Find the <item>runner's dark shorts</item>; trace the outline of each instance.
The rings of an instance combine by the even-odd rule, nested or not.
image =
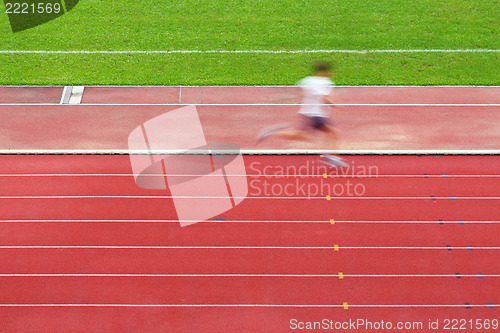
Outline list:
[[[311,116],[307,116],[303,115],[303,125],[304,129],[309,130],[324,130],[328,126],[333,127],[336,125],[327,117]]]

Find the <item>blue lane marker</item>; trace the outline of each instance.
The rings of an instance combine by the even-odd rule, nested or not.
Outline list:
[[[460,225],[464,225],[463,221],[464,220],[460,219],[459,220]]]
[[[489,302],[488,305],[490,309],[491,309],[495,308],[493,307],[493,303],[491,302]]]
[[[457,278],[457,279],[461,279],[461,277],[460,273],[456,272],[455,274]]]
[[[223,218],[214,218],[214,221],[223,221]]]
[[[473,251],[473,249],[471,245],[468,245],[469,251]]]
[[[483,279],[483,276],[481,272],[479,272],[478,275],[479,279]]]
[[[436,157],[440,157],[440,155],[436,155]]]
[[[451,245],[446,245],[446,246],[448,249],[448,251],[452,251]]]
[[[455,198],[452,194],[450,197],[451,197],[451,200],[455,200]]]
[[[471,309],[471,307],[469,302],[466,302],[465,304],[467,309]]]
[[[216,157],[221,157],[225,156],[221,154],[217,154],[217,155],[214,156]]]
[[[447,178],[447,175],[445,174],[443,174],[443,178]]]
[[[443,225],[444,224],[442,219],[440,219],[438,220],[440,225]]]

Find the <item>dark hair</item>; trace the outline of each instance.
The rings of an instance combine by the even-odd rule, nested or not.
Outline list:
[[[316,72],[325,71],[329,71],[331,69],[331,65],[327,62],[318,62],[314,64],[314,71]]]

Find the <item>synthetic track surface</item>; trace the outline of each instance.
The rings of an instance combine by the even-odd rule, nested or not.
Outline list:
[[[377,156],[346,156],[351,167],[343,171],[327,168],[314,156],[244,156],[250,196],[233,209],[209,221],[180,228],[169,191],[146,190],[136,187],[127,155],[2,155],[0,167],[0,319],[2,332],[293,332],[290,321],[311,322],[324,320],[351,324],[345,329],[328,329],[337,332],[377,332],[367,324],[392,323],[394,332],[448,332],[445,319],[464,319],[467,333],[495,331],[477,327],[477,319],[500,319],[500,242],[500,159],[498,155],[452,156],[443,155]],[[283,119],[281,112],[293,114],[298,106],[293,87],[253,87],[242,91],[233,87],[152,87],[146,88],[86,87],[81,105],[58,106],[63,88],[0,88],[0,115],[7,126],[2,130],[1,149],[125,149],[127,131],[146,119],[176,107],[171,104],[232,104],[199,106],[200,116],[209,138],[237,141],[245,148],[262,125],[248,122],[248,130],[235,137],[230,122],[260,114],[270,123]],[[495,127],[498,107],[498,88],[450,87],[351,87],[338,91],[340,104],[333,115],[350,129],[343,137],[346,145],[356,148],[429,149],[498,149]],[[398,129],[405,134],[414,126],[424,139],[415,141],[398,135],[382,138],[376,134]],[[429,322],[439,320],[439,328],[429,330]],[[374,133],[359,130],[369,122]],[[236,118],[220,117],[229,110]],[[413,328],[396,328],[401,321]],[[354,330],[351,322],[365,321]],[[492,116],[487,121],[477,114]],[[476,131],[459,131],[470,127]]]
[[[251,196],[234,209],[220,216],[222,222],[208,222],[180,228],[170,199],[119,198],[123,196],[153,196],[169,194],[164,191],[143,190],[135,187],[127,156],[19,156],[2,156],[4,162],[0,169],[2,220],[0,224],[2,265],[0,276],[2,313],[10,319],[4,323],[5,331],[26,331],[42,322],[47,331],[127,331],[146,329],[150,332],[171,331],[203,331],[215,332],[236,330],[243,325],[255,331],[289,332],[289,319],[295,318],[309,321],[327,318],[338,320],[360,318],[389,321],[424,321],[426,326],[428,319],[498,317],[500,266],[498,262],[500,223],[499,200],[488,197],[498,196],[500,160],[497,156],[351,156],[348,161],[359,169],[377,166],[377,173],[369,175],[338,175],[330,170],[326,175],[301,174],[300,167],[316,163],[317,156],[245,156]],[[298,181],[330,187],[351,181],[365,188],[365,195],[347,198],[283,199],[264,198],[252,199],[258,189],[264,191],[263,181],[284,186]],[[279,165],[299,171],[293,176],[283,177]],[[67,194],[91,196],[86,198],[49,198]],[[402,196],[422,197],[418,199],[397,199]],[[23,199],[6,199],[13,195],[27,197]],[[91,197],[111,194],[117,198]],[[453,196],[473,199],[449,199]],[[444,198],[432,200],[431,195]]]

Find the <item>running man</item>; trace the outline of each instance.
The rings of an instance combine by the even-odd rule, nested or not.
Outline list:
[[[317,134],[322,133],[326,139],[323,146],[330,149],[337,149],[337,145],[339,136],[339,132],[329,117],[328,112],[325,108],[334,104],[330,94],[334,85],[331,79],[333,75],[330,68],[330,64],[322,62],[314,65],[314,74],[301,80],[298,84],[302,89],[302,105],[298,113],[299,120],[297,125],[283,124],[274,126],[263,130],[257,137],[257,144],[270,137],[275,137],[306,142],[313,142],[316,138]],[[323,155],[325,159],[323,161],[334,166],[349,166],[341,158],[330,155]]]

